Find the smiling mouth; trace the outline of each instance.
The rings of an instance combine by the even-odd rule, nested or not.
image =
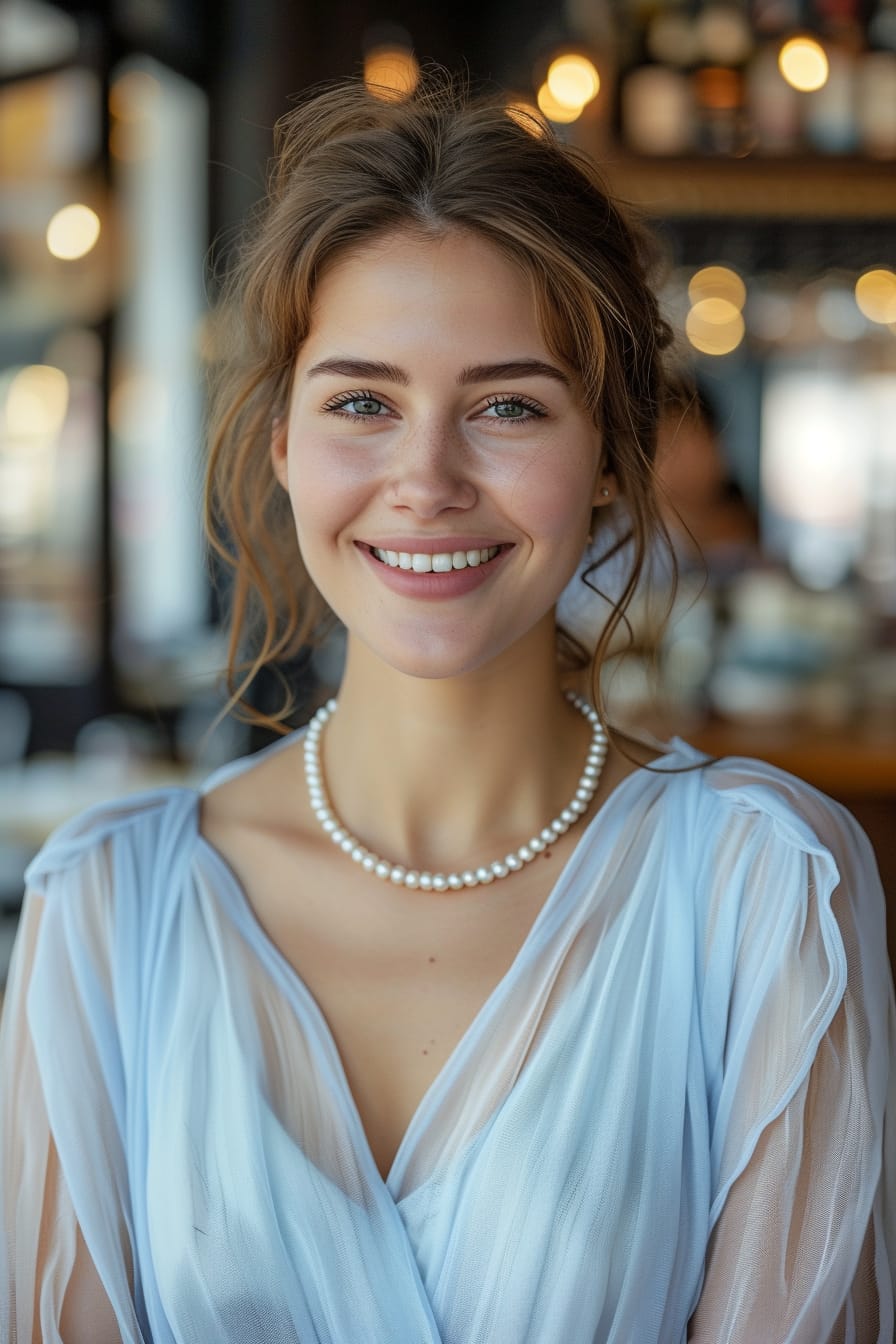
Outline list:
[[[421,573],[446,573],[457,570],[482,566],[494,559],[507,546],[497,545],[484,548],[434,553],[420,553],[388,550],[372,547],[368,548],[371,554],[380,562],[390,568]]]

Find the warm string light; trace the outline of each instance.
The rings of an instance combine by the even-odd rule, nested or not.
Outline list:
[[[858,279],[855,286],[855,297],[857,305],[864,316],[874,323],[888,326],[896,321],[896,273],[886,268],[876,268],[862,274]]]
[[[691,345],[701,353],[718,356],[730,353],[741,343],[746,331],[742,311],[746,298],[746,287],[741,277],[730,268],[716,265],[702,268],[693,275],[688,285],[688,295],[692,305],[686,319],[685,330]]]
[[[418,62],[412,50],[396,45],[384,45],[372,48],[365,55],[363,73],[365,85],[372,95],[385,101],[401,101],[412,95],[418,84],[420,75]]]
[[[596,68],[586,57],[572,53],[559,56],[551,64],[548,70],[546,82],[551,94],[557,103],[571,109],[576,108],[581,110],[597,96],[600,88],[600,79]]]
[[[53,256],[63,260],[76,260],[90,252],[99,238],[101,227],[99,216],[89,207],[80,203],[73,203],[59,210],[51,219],[46,232],[46,241],[48,249]]]
[[[578,119],[585,107],[597,97],[600,89],[600,77],[594,64],[585,56],[575,53],[562,53],[551,62],[545,79],[538,90],[537,99],[538,107],[544,116],[556,124],[568,124]]]
[[[790,39],[783,44],[779,53],[778,62],[779,69],[786,82],[800,92],[811,92],[822,88],[828,79],[829,67],[827,55],[819,42],[809,36],[798,36]]]

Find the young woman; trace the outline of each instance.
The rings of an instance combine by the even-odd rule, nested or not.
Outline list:
[[[660,753],[621,744],[591,706],[565,696],[554,607],[585,552],[628,520],[630,570],[597,648],[598,665],[658,527],[651,477],[667,333],[646,277],[644,240],[580,156],[492,102],[470,101],[436,79],[406,104],[382,102],[351,83],[306,100],[281,125],[270,199],[240,263],[238,342],[218,391],[210,457],[210,525],[235,566],[234,660],[253,619],[259,654],[244,678],[320,633],[333,613],[347,629],[347,661],[338,696],[308,728],[217,774],[200,794],[176,787],[95,810],[59,831],[32,866],[3,1025],[1,1337],[12,1341],[315,1344],[758,1344],[892,1339],[892,1124],[887,1112],[893,1017],[880,887],[867,841],[843,809],[787,775],[751,760],[706,761],[679,740]]]

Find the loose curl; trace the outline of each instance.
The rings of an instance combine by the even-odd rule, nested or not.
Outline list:
[[[644,571],[649,548],[656,538],[669,540],[654,501],[653,464],[664,386],[662,353],[672,339],[649,279],[656,257],[652,238],[640,223],[610,197],[592,160],[536,120],[509,108],[498,96],[472,95],[462,81],[434,69],[406,102],[374,96],[359,79],[342,81],[306,97],[277,124],[268,195],[249,221],[243,246],[224,288],[221,310],[226,326],[212,380],[204,521],[211,548],[232,572],[228,672],[229,706],[247,719],[281,731],[295,703],[287,685],[281,710],[265,715],[246,700],[255,676],[322,640],[336,620],[303,566],[287,495],[275,480],[270,455],[272,420],[286,414],[296,356],[308,333],[316,288],[328,265],[358,246],[394,230],[409,228],[432,237],[459,228],[485,238],[529,276],[540,328],[551,354],[578,374],[584,405],[602,434],[607,469],[614,472],[626,506],[628,530],[582,576],[597,593],[594,576],[610,555],[624,547],[629,569],[593,651],[592,690],[602,708],[599,672]],[[559,654],[568,667],[586,667],[589,653],[559,629]],[[600,510],[592,520],[599,536]]]

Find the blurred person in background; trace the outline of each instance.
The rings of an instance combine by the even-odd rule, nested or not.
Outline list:
[[[708,761],[680,740],[657,752],[606,727],[599,666],[664,526],[653,487],[667,335],[649,279],[650,241],[605,192],[592,164],[539,125],[432,75],[408,101],[382,101],[353,81],[307,97],[280,123],[268,205],[252,223],[230,296],[235,330],[212,410],[207,520],[214,543],[234,567],[232,669],[235,707],[259,672],[343,622],[348,651],[339,693],[301,730],[215,774],[201,791],[171,787],[96,809],[61,828],[31,866],[0,1036],[0,1337],[18,1344],[204,1341],[430,1344],[737,1344],[891,1340],[893,1320],[892,998],[880,887],[869,845],[848,813],[805,784],[755,760]],[[593,656],[594,705],[563,692],[575,651],[556,623],[556,603],[618,500],[625,504],[628,567]]]
[[[674,543],[680,569],[705,568],[710,581],[726,579],[759,561],[759,533],[758,518],[728,466],[722,449],[720,420],[704,388],[682,377],[670,378],[659,427],[656,468],[660,508]]]

